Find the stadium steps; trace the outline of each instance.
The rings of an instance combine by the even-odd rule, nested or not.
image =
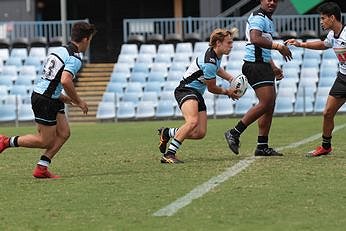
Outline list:
[[[80,72],[77,76],[78,80],[75,84],[76,89],[80,97],[88,103],[89,111],[87,115],[83,115],[79,107],[68,107],[68,117],[70,122],[96,122],[96,115],[98,104],[101,100],[104,92],[109,81],[111,73],[112,73],[114,64],[112,63],[97,63],[95,64],[85,64]]]

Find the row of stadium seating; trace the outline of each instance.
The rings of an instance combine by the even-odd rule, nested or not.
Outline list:
[[[158,46],[151,44],[144,44],[139,47],[134,44],[123,44],[121,51],[107,87],[105,94],[114,94],[104,98],[112,98],[116,101],[109,109],[115,112],[114,118],[123,118],[118,113],[122,112],[124,108],[131,108],[132,115],[124,118],[160,118],[164,116],[156,113],[161,112],[161,102],[172,110],[173,103],[173,114],[163,114],[171,119],[177,117],[181,114],[174,101],[173,91],[181,79],[184,72],[191,61],[197,54],[208,47],[208,42],[197,42],[193,44],[189,42],[175,44],[162,44]],[[291,47],[294,59],[286,64],[278,52],[273,52],[274,61],[284,70],[285,79],[277,83],[278,92],[276,113],[320,113],[323,108],[326,95],[320,92],[326,92],[334,81],[338,64],[334,52],[330,49],[323,52]],[[29,98],[38,70],[31,65],[16,65],[11,65],[7,63],[14,54],[12,49],[11,55],[2,68],[0,75],[0,96],[3,104],[7,104],[6,95],[17,95],[23,104],[30,103]],[[228,99],[223,103],[230,106],[222,108],[230,111],[224,114],[219,111],[221,104],[218,96],[207,100],[209,116],[238,115],[244,113],[239,109],[244,105],[252,105],[257,102],[252,91],[248,91],[241,99],[235,103]],[[235,41],[230,55],[222,58],[222,66],[228,71],[234,75],[241,73],[242,61],[244,54],[245,41]],[[151,114],[147,117],[137,114],[149,106]],[[228,88],[228,82],[217,77],[217,84]],[[102,101],[99,106],[98,119],[104,118],[101,110],[104,106]],[[306,105],[305,112],[300,106]],[[40,61],[40,69],[43,61]]]
[[[174,100],[172,91],[166,91],[168,92],[163,92],[159,95],[155,92],[144,92],[142,96],[138,97],[137,93],[125,93],[123,100],[119,101],[114,92],[105,92],[102,100],[99,105],[96,117],[100,120],[130,119],[165,119],[169,118],[173,119],[182,117],[181,111]],[[278,95],[275,108],[274,115],[287,115],[291,114],[296,115],[321,113],[323,111],[329,90],[329,86],[324,88],[319,88],[315,97],[305,96],[297,96],[293,98],[283,95]],[[220,96],[216,97],[210,93],[211,96],[206,96],[205,100],[207,107],[207,115],[210,117],[225,117],[240,116],[246,113],[248,109],[258,101],[254,96],[253,90],[249,90],[239,101],[233,101],[226,97]],[[343,106],[340,110],[340,112],[346,112],[346,106]]]

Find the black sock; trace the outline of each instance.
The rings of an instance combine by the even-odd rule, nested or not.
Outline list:
[[[268,136],[258,136],[257,147],[257,149],[261,149],[268,148]]]
[[[231,129],[230,133],[235,136],[240,136],[244,131],[247,127],[244,123],[240,120],[236,126],[232,129]]]
[[[9,142],[9,146],[12,147],[18,147],[18,140],[19,136],[12,136],[11,138],[10,136]]]
[[[43,154],[40,158],[39,163],[38,161],[38,165],[48,167],[50,164],[51,163],[51,159],[44,155]]]
[[[322,147],[325,149],[329,149],[331,146],[331,141],[332,137],[327,137],[322,135]]]

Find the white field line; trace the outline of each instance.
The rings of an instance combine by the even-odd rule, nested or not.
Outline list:
[[[180,198],[163,208],[153,213],[153,216],[171,216],[175,214],[178,210],[190,204],[192,200],[197,199],[207,193],[211,190],[216,187],[223,182],[236,175],[246,169],[252,163],[257,159],[262,157],[256,157],[252,156],[240,161],[236,164],[228,168],[221,174],[212,178],[206,182],[198,186],[184,196]],[[294,148],[304,144],[308,143],[317,139],[321,137],[321,133],[319,133],[297,142],[289,144],[289,145],[277,148],[277,150],[281,150],[289,148]],[[346,127],[346,124],[345,124],[334,127],[334,132],[343,128]]]

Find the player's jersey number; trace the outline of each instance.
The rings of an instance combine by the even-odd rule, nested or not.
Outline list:
[[[55,78],[61,69],[62,67],[63,69],[64,64],[59,58],[53,55],[50,55],[47,59],[47,60],[43,68],[43,76],[45,79],[52,80]]]

